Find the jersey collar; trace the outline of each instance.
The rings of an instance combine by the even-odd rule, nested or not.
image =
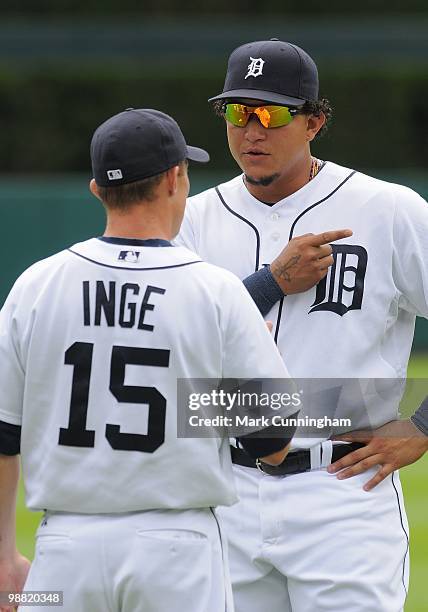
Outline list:
[[[111,244],[122,245],[127,245],[149,247],[173,247],[172,243],[164,239],[155,238],[142,240],[140,239],[131,238],[109,237],[102,236],[97,239]]]

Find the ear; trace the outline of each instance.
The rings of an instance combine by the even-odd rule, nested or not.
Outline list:
[[[101,200],[101,199],[99,195],[98,186],[94,179],[91,179],[90,183],[89,184],[89,189],[92,194],[97,198]]]
[[[307,118],[307,139],[310,143],[314,139],[317,134],[326,122],[326,118],[323,112],[321,111],[320,116],[310,115]]]
[[[175,166],[166,171],[166,183],[169,195],[172,196],[177,192],[178,184],[178,177],[180,169],[179,166]]]

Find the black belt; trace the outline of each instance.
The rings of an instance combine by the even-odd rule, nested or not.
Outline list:
[[[306,449],[302,449],[290,452],[282,463],[278,466],[274,466],[254,460],[244,451],[235,447],[231,446],[232,463],[243,466],[260,469],[264,473],[275,476],[282,476],[296,474],[311,470],[311,459],[310,450]],[[332,463],[365,445],[361,443],[354,442],[349,444],[339,444],[333,445],[332,454]]]

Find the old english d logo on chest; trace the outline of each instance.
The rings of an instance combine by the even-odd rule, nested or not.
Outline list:
[[[319,282],[316,288],[316,296],[309,313],[317,311],[330,311],[342,316],[351,310],[361,310],[368,256],[366,249],[361,246],[340,244],[342,245],[332,245],[334,261],[326,277]]]

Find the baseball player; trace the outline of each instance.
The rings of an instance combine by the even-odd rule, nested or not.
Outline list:
[[[243,44],[230,55],[223,92],[211,99],[217,113],[224,117],[230,151],[243,173],[233,179],[190,199],[178,242],[197,252],[203,259],[232,271],[241,278],[262,313],[274,323],[274,337],[292,376],[310,379],[365,379],[374,386],[378,379],[405,378],[416,315],[428,316],[428,206],[418,194],[403,186],[387,183],[311,155],[310,144],[324,128],[331,113],[329,101],[319,98],[318,72],[313,59],[297,45],[274,39]],[[233,451],[234,470],[241,502],[219,512],[229,536],[232,578],[237,612],[258,612],[263,609],[285,612],[397,612],[403,609],[408,583],[408,528],[397,469],[418,459],[428,448],[428,406],[421,407],[411,420],[398,420],[399,394],[382,403],[382,394],[366,392],[344,396],[344,411],[353,417],[348,436],[335,427],[324,436],[308,436],[304,427],[298,429],[291,451],[281,466],[261,472],[238,448]],[[351,234],[329,232],[333,226],[352,229]]]
[[[171,117],[154,110],[127,110],[105,121],[94,133],[90,150],[94,175],[90,185],[92,193],[102,200],[108,216],[105,235],[76,245],[30,267],[17,281],[0,313],[0,592],[21,590],[28,571],[28,561],[17,553],[14,540],[14,509],[18,472],[17,457],[21,453],[28,508],[46,512],[37,534],[36,555],[25,585],[25,592],[37,591],[40,611],[62,591],[65,612],[143,612],[183,611],[222,612],[230,608],[222,542],[212,507],[236,502],[228,438],[177,437],[177,379],[212,379],[285,378],[289,376],[267,327],[241,282],[232,273],[204,263],[186,248],[173,248],[170,241],[179,230],[189,189],[186,160],[209,161],[207,152],[187,145],[178,126]],[[241,444],[251,456],[275,463],[283,461],[289,442],[284,427],[275,438],[241,437]],[[284,417],[297,411],[292,405],[283,410]]]

